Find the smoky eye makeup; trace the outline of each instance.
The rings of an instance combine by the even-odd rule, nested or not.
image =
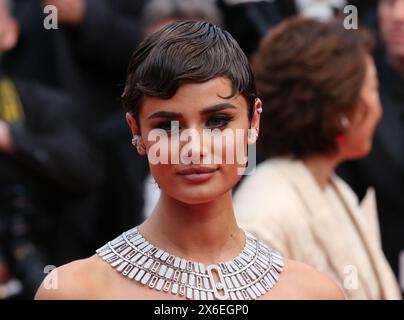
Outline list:
[[[209,115],[205,123],[205,127],[208,128],[218,128],[218,129],[227,127],[227,126],[230,122],[234,120],[234,116],[226,114],[211,114],[213,115]]]
[[[165,131],[168,133],[170,133],[178,131],[181,129],[181,125],[178,125],[178,120],[166,120],[158,122],[157,123],[152,125],[152,129],[160,129]]]
[[[155,124],[153,126],[154,129],[162,129],[168,131],[166,130],[171,130],[171,125],[172,121],[171,120],[169,121],[162,121]]]
[[[234,120],[234,116],[226,110],[234,110],[238,108],[234,105],[226,102],[227,103],[220,103],[202,110],[198,113],[202,116],[205,128],[220,129],[225,128],[230,122]],[[147,118],[154,121],[150,126],[154,129],[162,129],[168,133],[172,133],[174,131],[181,130],[181,124],[178,124],[179,120],[177,120],[184,116],[179,112],[167,111],[158,111],[152,114]],[[172,126],[172,121],[176,121],[176,126]]]
[[[222,114],[211,114],[205,117],[204,118],[204,127],[210,129],[218,129],[225,128],[230,122],[234,120],[234,115],[225,114],[221,113]],[[168,133],[177,131],[182,129],[181,122],[179,125],[177,120],[163,120],[152,124],[152,129],[162,129]]]

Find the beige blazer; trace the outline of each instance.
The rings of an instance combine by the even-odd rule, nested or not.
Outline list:
[[[255,173],[245,179],[236,192],[234,198],[234,204],[237,218],[241,227],[249,231],[273,248],[282,252],[285,257],[303,262],[327,274],[337,281],[349,299],[400,299],[401,295],[396,279],[382,252],[374,192],[370,189],[360,205],[355,195],[348,185],[340,178],[333,176],[331,182],[343,204],[356,232],[361,240],[356,247],[363,248],[366,252],[368,259],[357,260],[357,253],[352,247],[352,229],[349,235],[346,228],[337,227],[334,218],[333,208],[326,199],[322,191],[312,175],[303,162],[283,158],[269,160],[259,165]],[[366,262],[367,270],[373,271],[365,279],[361,274],[361,269]],[[357,272],[359,285],[355,287],[353,277]],[[376,292],[369,289],[369,283],[373,283],[373,288],[377,288]],[[351,263],[357,269],[350,269]]]

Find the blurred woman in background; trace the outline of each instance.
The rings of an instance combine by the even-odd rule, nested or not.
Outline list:
[[[347,296],[352,299],[398,299],[400,295],[396,281],[381,249],[379,229],[373,191],[371,189],[360,205],[352,190],[333,173],[337,166],[345,160],[364,157],[371,150],[373,134],[382,114],[378,91],[377,75],[371,55],[374,44],[370,35],[364,31],[346,30],[338,23],[325,23],[303,18],[295,18],[286,21],[271,31],[262,42],[255,59],[254,66],[258,90],[263,100],[263,129],[261,141],[261,149],[267,160],[258,166],[256,173],[245,180],[235,195],[235,209],[241,225],[269,245],[283,252],[286,256],[306,263],[332,276],[344,289]]]

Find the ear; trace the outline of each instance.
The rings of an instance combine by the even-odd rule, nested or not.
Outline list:
[[[128,124],[130,128],[133,135],[133,136],[138,135],[140,135],[140,131],[135,119],[134,118],[128,111],[126,114],[127,125]]]
[[[12,18],[8,18],[6,25],[5,35],[1,44],[0,45],[0,50],[3,51],[8,51],[13,49],[16,45],[18,41],[19,31],[19,25],[16,19]]]
[[[136,145],[137,150],[140,155],[145,155],[147,154],[146,147],[140,134],[140,130],[133,116],[128,112],[126,114],[126,119],[129,126],[131,130],[133,136],[139,136]]]
[[[256,142],[259,132],[261,113],[256,110],[263,108],[262,107],[262,102],[258,97],[255,101],[253,109],[253,113],[252,118],[250,122],[250,127],[251,133],[249,136],[249,143],[252,144]]]
[[[255,129],[259,130],[261,114],[256,110],[261,109],[262,109],[262,102],[258,97],[255,101],[253,115],[251,121],[251,128],[255,128]]]

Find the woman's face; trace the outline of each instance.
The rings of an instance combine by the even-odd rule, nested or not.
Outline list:
[[[366,64],[367,66],[365,79],[361,90],[360,101],[356,110],[351,119],[351,124],[348,130],[346,131],[347,141],[346,145],[342,147],[342,151],[347,159],[354,159],[364,157],[371,151],[373,136],[378,123],[382,115],[382,109],[379,94],[377,71],[371,55],[366,55]]]
[[[164,99],[152,97],[145,97],[139,114],[141,136],[148,156],[151,173],[163,192],[175,199],[184,203],[193,204],[207,203],[230,190],[240,178],[239,170],[242,165],[237,160],[236,152],[245,151],[248,140],[247,132],[250,127],[248,112],[247,100],[241,95],[228,99],[231,93],[231,81],[225,78],[218,77],[202,83],[189,83],[181,85],[175,95],[169,99]],[[133,134],[139,134],[138,126],[130,115],[126,115]],[[257,129],[259,124],[259,115],[255,110],[250,126]],[[234,138],[229,140],[222,139],[225,132]],[[256,107],[260,107],[260,102],[257,98]],[[210,134],[213,129],[212,135],[207,138],[206,133]],[[237,130],[239,139],[235,138]]]

